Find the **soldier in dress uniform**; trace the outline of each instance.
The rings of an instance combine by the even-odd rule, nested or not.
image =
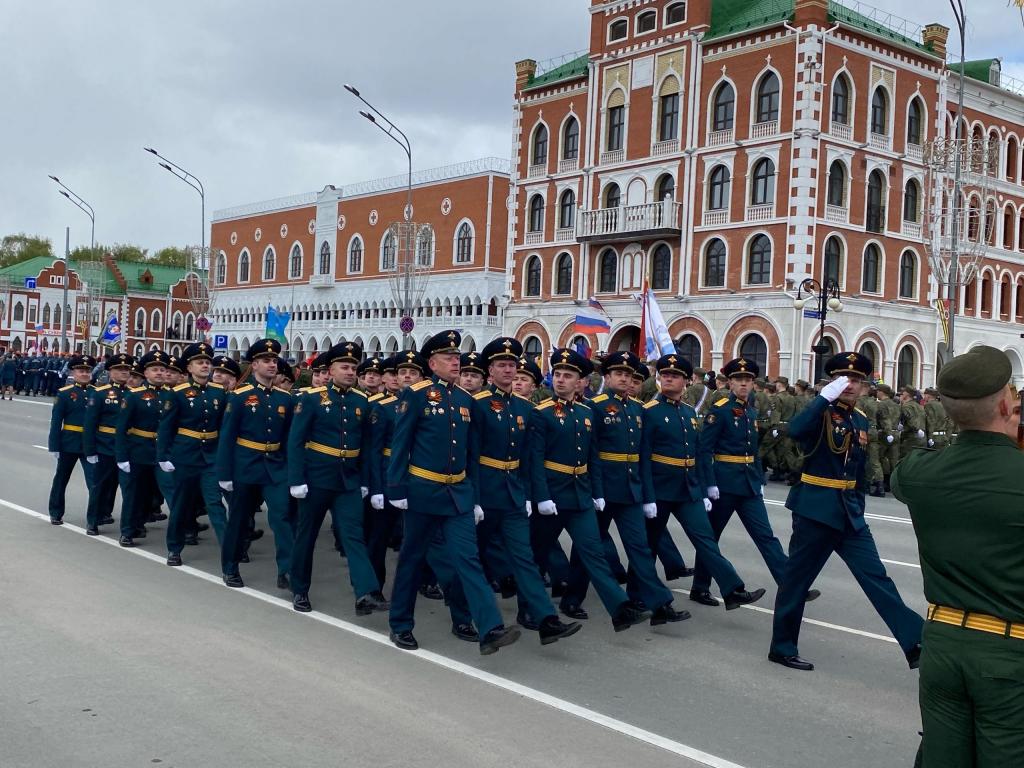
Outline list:
[[[864,517],[867,474],[868,419],[855,406],[874,367],[870,359],[854,352],[840,352],[825,363],[824,372],[833,378],[790,425],[790,433],[805,450],[806,458],[798,482],[790,492],[786,504],[793,514],[793,532],[789,548],[789,558],[777,593],[769,660],[790,668],[809,672],[815,666],[798,655],[798,638],[807,592],[833,552],[842,558],[901,647],[911,668],[917,667],[921,649],[922,618],[905,605],[881,561],[872,535]]]
[[[282,357],[278,357],[278,371],[274,381],[273,386],[290,393],[295,384],[296,378],[294,368]]]
[[[900,408],[900,445],[899,450],[900,460],[904,459],[912,449],[926,447],[926,421],[924,409],[917,400],[917,393],[914,388],[906,386],[901,388],[899,392]]]
[[[781,481],[788,479],[790,471],[791,452],[787,440],[788,424],[795,411],[795,399],[788,393],[789,379],[784,376],[778,376],[774,383],[775,390],[771,398],[770,416],[764,437],[766,445],[759,452],[759,457],[772,468],[773,473],[770,479]]]
[[[139,364],[139,359],[136,359],[130,370],[127,385],[128,390],[144,385],[146,381],[144,373]]]
[[[235,388],[238,380],[241,376],[241,370],[239,364],[234,360],[226,356],[218,356],[214,358],[213,367],[212,381],[220,386],[228,393],[232,392]]]
[[[518,362],[515,378],[513,382],[513,392],[534,402],[535,395],[543,382],[543,375],[538,365],[525,357],[521,357]]]
[[[914,451],[899,466],[892,478],[893,493],[908,506],[919,548],[925,595],[928,605],[920,670],[919,697],[923,727],[922,755],[924,768],[1000,768],[1024,765],[1024,557],[1024,517],[1020,501],[1024,494],[1024,455],[1019,448],[1020,401],[1010,384],[1013,371],[1008,354],[990,346],[978,346],[944,364],[936,385],[949,416],[961,427],[959,438],[944,451]]]
[[[76,463],[81,463],[87,486],[91,491],[93,477],[92,466],[87,462],[83,446],[83,436],[91,371],[95,364],[95,359],[87,355],[77,355],[71,358],[69,366],[74,382],[60,389],[52,407],[47,449],[55,459],[56,465],[48,503],[50,521],[54,525],[61,525],[65,512],[65,498],[66,488]]]
[[[164,500],[170,512],[172,506],[176,483],[176,479],[174,475],[161,469],[158,463],[158,468],[155,472],[155,476],[158,492],[155,496],[151,510],[144,522],[156,522],[165,520],[169,517],[160,510]],[[160,409],[161,419],[165,411],[165,406],[168,400],[172,396],[174,387],[181,383],[184,376],[184,364],[178,356],[170,355],[162,380],[158,388],[161,402]],[[196,536],[194,526],[190,532],[194,540]],[[191,543],[198,544],[197,539]]]
[[[382,391],[382,367],[383,359],[378,355],[373,355],[360,362],[357,369],[357,374],[358,388],[369,396],[372,396]]]
[[[528,423],[534,407],[530,401],[512,393],[511,389],[522,350],[521,342],[509,337],[498,337],[486,345],[479,354],[479,364],[487,373],[491,384],[474,395],[469,442],[469,473],[475,497],[474,514],[476,519],[480,553],[485,556],[495,543],[507,559],[515,580],[519,598],[518,622],[524,627],[539,632],[541,644],[548,644],[576,633],[581,627],[580,623],[561,623],[542,582],[530,544],[529,504],[526,493],[525,452]]]
[[[112,514],[118,486],[118,472],[115,456],[115,438],[117,421],[126,392],[131,371],[136,362],[133,356],[123,353],[111,356],[106,365],[110,379],[109,383],[92,388],[88,395],[83,437],[83,447],[87,460],[93,467],[93,483],[89,493],[86,531],[88,535],[99,535],[99,525],[114,524]]]
[[[153,350],[142,357],[138,363],[144,375],[144,384],[128,390],[122,398],[115,434],[115,458],[118,466],[122,497],[120,546],[135,547],[135,539],[146,537],[145,524],[152,511],[153,502],[158,491],[156,477],[156,439],[163,403],[160,393],[165,370],[170,361],[170,356],[159,350]]]
[[[294,520],[290,514],[286,460],[283,448],[291,425],[293,401],[289,393],[272,386],[282,345],[274,339],[264,338],[253,343],[245,354],[250,364],[250,377],[247,383],[235,389],[228,398],[219,433],[216,460],[216,473],[220,487],[231,494],[227,523],[221,548],[222,573],[226,586],[237,588],[245,586],[237,567],[245,552],[249,523],[263,500],[267,503],[269,524],[274,533],[278,589],[288,589],[294,539]]]
[[[923,406],[925,414],[927,442],[927,447],[942,450],[949,446],[950,435],[949,420],[941,401],[939,392],[936,388],[931,387],[924,389],[923,398]]]
[[[168,554],[167,566],[181,566],[181,556],[187,534],[196,527],[195,513],[201,506],[205,508],[219,545],[223,542],[226,523],[226,512],[214,469],[221,418],[226,405],[227,393],[221,385],[212,382],[213,349],[205,342],[190,344],[181,355],[181,362],[187,369],[190,380],[174,387],[164,402],[164,412],[158,429],[157,456],[159,467],[165,473],[172,473],[176,481],[174,496],[169,500],[171,511],[166,536]]]
[[[486,373],[482,354],[475,351],[461,354],[460,359],[459,385],[471,395],[475,395],[483,389],[486,379]]]
[[[395,506],[404,510],[405,531],[393,586],[390,620],[392,642],[401,649],[413,650],[419,647],[413,634],[415,601],[427,553],[438,530],[442,531],[449,558],[459,577],[479,633],[481,655],[489,655],[520,638],[518,627],[505,627],[478,557],[473,511],[474,491],[466,478],[468,439],[473,398],[458,386],[461,334],[453,329],[436,334],[423,345],[422,352],[433,375],[405,390],[397,406],[391,456],[387,472],[387,487]]]
[[[878,404],[878,410],[876,418],[879,432],[880,461],[883,477],[883,490],[889,491],[891,474],[899,462],[899,448],[900,406],[891,387],[881,382],[876,388]]]
[[[26,377],[25,382],[26,394],[34,396],[38,396],[40,389],[40,381],[42,369],[44,364],[43,359],[38,352],[30,357],[26,364]]]

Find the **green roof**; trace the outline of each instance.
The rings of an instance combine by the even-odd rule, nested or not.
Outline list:
[[[574,79],[586,75],[589,59],[589,54],[584,54],[541,75],[530,78],[524,90],[547,86],[560,81]]]
[[[993,65],[997,60],[991,58],[964,62],[963,71],[964,76],[973,79],[986,83],[991,84],[991,69]],[[960,72],[961,68],[959,63],[949,63],[948,70],[955,72]]]
[[[163,294],[180,281],[188,271],[183,268],[142,262],[130,262],[118,261],[117,264],[127,284],[127,292],[135,293],[146,292]],[[8,277],[13,285],[21,285],[26,277],[36,277],[42,270],[50,267],[61,259],[46,257],[35,257],[0,269],[0,277]],[[107,269],[105,292],[108,295],[123,295],[126,291],[122,289],[112,273]],[[152,284],[142,283],[140,279],[148,269],[153,279]],[[72,271],[80,272],[79,263],[72,259],[68,264]]]

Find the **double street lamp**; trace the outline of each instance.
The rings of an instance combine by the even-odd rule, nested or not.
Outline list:
[[[48,177],[60,187],[59,193],[70,201],[90,218],[91,224],[90,249],[90,258],[94,257],[95,243],[95,213],[93,207],[68,187],[56,176],[52,174]],[[66,350],[68,346],[67,337],[67,329],[72,321],[69,310],[67,294],[68,294],[70,246],[69,228],[66,232],[66,246],[64,259],[62,323],[62,350]],[[88,342],[87,334],[83,342]]]
[[[163,156],[156,150],[150,147],[145,147],[144,150],[158,158],[162,162],[158,163],[160,167],[168,171],[177,178],[190,186],[199,194],[201,201],[201,259],[208,261],[206,252],[205,239],[205,190],[200,180],[195,176],[172,161]],[[209,263],[198,265],[200,269],[209,267]]]
[[[800,283],[794,305],[796,311],[804,311],[805,316],[819,319],[819,330],[817,343],[810,347],[817,357],[816,371],[818,379],[824,370],[825,355],[831,351],[831,346],[825,341],[825,325],[829,311],[842,312],[843,306],[840,297],[840,285],[834,278],[828,277],[823,283],[813,278],[806,278]]]
[[[95,249],[95,216],[94,209],[83,199],[69,188],[54,175],[48,177],[60,187],[59,193],[73,203],[89,217],[91,222],[91,231],[90,250]]]

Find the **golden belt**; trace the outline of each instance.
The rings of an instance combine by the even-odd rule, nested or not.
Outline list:
[[[384,448],[382,452],[384,457],[390,457],[392,454],[392,449],[390,448]]]
[[[109,426],[101,426],[103,425],[97,427],[97,431],[101,433],[108,434],[116,434],[116,430],[115,427]]]
[[[83,432],[83,427],[78,425],[65,424],[61,427],[63,431],[75,432],[79,432],[79,433]]]
[[[211,440],[217,438],[218,434],[218,431],[206,432],[202,432],[179,427],[177,434],[187,437],[202,440]]]
[[[127,430],[127,434],[148,439],[156,439],[158,433],[143,430],[135,428],[131,428]]]
[[[434,472],[410,464],[408,470],[411,475],[440,484],[452,485],[461,482],[465,479],[466,475],[465,471],[452,475]]]
[[[242,438],[236,438],[236,444],[240,446],[267,453],[279,451],[281,446],[280,443],[260,443]]]
[[[840,490],[851,490],[856,488],[856,480],[835,479],[816,476],[805,473],[801,473],[800,480],[804,484]]]
[[[958,609],[933,604],[929,604],[927,615],[927,620],[1003,636],[1024,639],[1024,623],[1012,623],[999,618],[979,613],[968,612]]]
[[[482,466],[486,466],[494,469],[506,471],[512,471],[518,469],[520,465],[520,460],[513,460],[505,461],[485,456],[479,456],[479,462]]]
[[[652,454],[650,458],[652,462],[654,462],[677,467],[694,467],[696,464],[696,458],[677,458],[656,454]]]
[[[752,456],[746,456],[719,454],[714,454],[713,457],[716,462],[740,464],[753,464],[756,459]]]
[[[639,454],[616,453],[606,452],[599,452],[598,456],[602,460],[614,462],[639,462]]]
[[[578,466],[573,466],[545,460],[543,464],[545,468],[555,472],[577,476],[587,474],[588,468],[586,464]]]
[[[317,452],[337,458],[354,458],[358,457],[360,453],[360,449],[341,449],[310,441],[305,444],[306,448]]]

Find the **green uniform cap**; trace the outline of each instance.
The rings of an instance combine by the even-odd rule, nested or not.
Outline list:
[[[993,347],[983,345],[974,348],[964,354],[957,356],[943,367],[938,376],[937,389],[942,396],[964,399],[978,399],[994,394],[1007,385],[1012,375],[1012,365],[1006,353]]]

